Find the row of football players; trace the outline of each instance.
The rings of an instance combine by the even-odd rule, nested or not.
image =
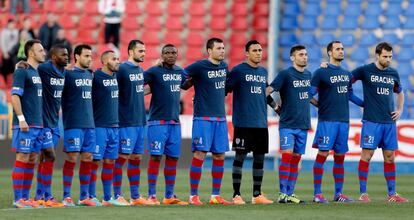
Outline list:
[[[347,135],[349,127],[348,99],[364,107],[363,150],[360,166],[361,200],[370,201],[365,188],[369,160],[376,146],[383,147],[390,201],[406,201],[395,192],[395,168],[393,157],[396,146],[396,136],[389,137],[402,110],[401,99],[402,94],[397,72],[389,67],[392,56],[392,48],[386,43],[379,44],[376,51],[377,62],[357,69],[351,74],[339,67],[343,57],[343,45],[337,41],[330,43],[327,48],[331,63],[315,72],[311,81],[311,74],[306,70],[307,58],[306,47],[298,45],[291,48],[292,67],[280,72],[268,87],[267,70],[260,66],[262,51],[259,41],[249,41],[245,46],[246,62],[234,67],[230,73],[224,60],[225,50],[222,39],[212,38],[207,41],[206,48],[209,58],[198,61],[183,69],[175,65],[178,52],[174,45],[165,45],[162,49],[162,63],[144,72],[139,65],[145,58],[145,44],[138,40],[131,41],[128,46],[129,60],[119,65],[119,59],[113,51],[105,51],[100,58],[104,67],[93,74],[88,70],[91,62],[91,46],[79,45],[74,49],[75,67],[71,70],[64,70],[69,56],[63,47],[57,46],[51,50],[51,60],[43,64],[44,52],[40,41],[29,41],[25,49],[28,67],[17,69],[14,75],[12,103],[14,108],[13,146],[17,154],[12,176],[15,195],[14,205],[19,208],[38,207],[40,202],[47,206],[73,206],[70,190],[76,161],[79,154],[81,160],[79,175],[81,190],[79,204],[88,206],[158,204],[155,188],[162,154],[166,155],[164,170],[166,187],[163,204],[189,204],[175,197],[174,190],[177,159],[180,155],[181,137],[178,113],[179,109],[180,89],[195,88],[192,148],[194,155],[190,168],[190,204],[198,205],[203,204],[198,197],[198,188],[204,159],[208,151],[212,153],[212,194],[209,204],[244,204],[240,191],[241,168],[247,153],[253,151],[253,175],[254,179],[252,203],[273,203],[261,194],[264,155],[268,150],[268,141],[266,102],[270,104],[280,115],[280,142],[282,157],[279,169],[280,191],[278,202],[302,203],[294,193],[300,155],[305,153],[306,135],[310,125],[309,102],[319,107],[319,121],[314,145],[320,149],[314,166],[315,180],[315,202],[327,202],[320,189],[324,161],[332,148],[335,152],[335,201],[346,202],[351,200],[342,193],[344,155],[347,150]],[[232,202],[225,201],[220,195],[221,180],[223,175],[224,153],[229,150],[223,98],[230,92],[234,95],[233,112],[234,136],[233,147],[236,152],[232,173],[234,193]],[[50,185],[53,171],[54,151],[59,135],[57,122],[60,103],[62,107],[64,126],[64,150],[67,154],[63,169],[64,200],[61,204],[53,198]],[[151,157],[148,166],[148,198],[144,199],[139,193],[140,177],[140,163],[143,152],[143,128],[146,124],[143,96],[152,92],[148,125],[148,147]],[[364,93],[365,103],[352,94],[352,79],[361,79],[366,87],[373,89],[372,94]],[[122,168],[126,161],[131,193],[130,203],[125,200],[121,191],[122,179]],[[42,155],[38,168],[38,184],[34,201],[29,199],[34,167],[38,153]],[[101,159],[103,163],[101,176],[104,192],[102,203],[96,197],[96,175]],[[398,93],[398,109],[394,112],[392,92],[385,93],[388,88]],[[280,93],[281,104],[277,105],[268,95],[274,90]],[[385,101],[389,109],[378,108],[378,100]],[[311,97],[320,92],[318,101]]]

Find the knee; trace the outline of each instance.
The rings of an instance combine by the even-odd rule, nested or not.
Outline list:
[[[194,153],[194,157],[200,160],[204,160],[206,156],[206,152],[200,151],[195,151]],[[213,154],[213,159],[215,159],[214,157],[216,156]]]
[[[72,154],[67,154],[66,160],[72,163],[76,163],[78,156],[77,154],[74,154],[70,153]]]
[[[222,154],[213,154],[212,156],[214,160],[224,160],[225,158],[225,154],[224,153]]]
[[[81,160],[87,162],[91,162],[93,161],[93,157],[91,153],[82,153],[81,156]]]
[[[130,160],[142,160],[142,154],[131,154],[129,157]]]
[[[45,160],[50,162],[54,162],[56,158],[55,154],[53,150],[47,150],[45,151],[44,152],[44,158]]]
[[[151,158],[151,160],[158,162],[160,162],[162,158],[162,156],[158,155],[152,155]]]

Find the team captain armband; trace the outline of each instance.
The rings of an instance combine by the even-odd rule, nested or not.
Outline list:
[[[12,87],[11,91],[11,95],[15,95],[22,96],[24,93],[24,89],[19,87]]]

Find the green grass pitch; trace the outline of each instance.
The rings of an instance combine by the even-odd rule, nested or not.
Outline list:
[[[380,175],[370,175],[368,181],[368,191],[373,202],[369,204],[354,203],[350,204],[338,204],[332,202],[328,204],[314,204],[310,202],[303,205],[288,204],[256,205],[249,204],[241,206],[229,206],[205,205],[197,207],[191,206],[167,206],[163,205],[155,207],[86,207],[25,210],[19,210],[12,208],[11,170],[1,170],[0,175],[0,219],[18,219],[22,220],[33,219],[73,219],[77,220],[86,219],[165,219],[169,220],[180,219],[210,219],[230,220],[247,219],[255,219],[259,220],[268,219],[362,219],[412,219],[414,212],[414,175],[403,175],[397,176],[397,191],[411,201],[406,204],[387,204],[386,199],[386,187],[384,177]],[[298,180],[296,194],[307,201],[311,201],[313,190],[312,175],[308,173],[301,173]],[[276,200],[277,195],[277,172],[265,171],[265,175],[262,189],[270,199]],[[178,170],[176,189],[176,193],[179,198],[187,200],[189,191],[188,170]],[[211,190],[211,180],[210,169],[204,169],[200,187],[200,198],[207,204]],[[359,186],[357,176],[349,173],[345,178],[344,193],[356,199],[358,195]],[[243,198],[248,202],[251,198],[251,189],[252,179],[250,171],[246,171],[243,176],[242,189]],[[232,195],[231,170],[226,170],[222,186],[222,195],[229,201]],[[332,199],[333,189],[333,180],[331,172],[327,170],[324,176],[323,186],[325,197]],[[54,193],[59,200],[62,196],[61,171],[56,170],[54,177]],[[142,169],[140,194],[147,195],[146,171]],[[162,170],[161,169],[158,184],[158,199],[162,199],[164,190]],[[74,200],[78,199],[79,186],[76,172],[73,184],[73,192]],[[129,198],[128,181],[124,176],[124,189],[125,197]],[[98,176],[98,196],[101,191],[101,183]]]

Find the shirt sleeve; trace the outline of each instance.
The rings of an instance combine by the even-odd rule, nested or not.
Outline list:
[[[152,68],[148,69],[148,70],[144,72],[144,84],[151,84],[152,80]]]
[[[24,90],[26,75],[26,70],[22,68],[18,68],[13,74],[13,80],[11,92],[12,95],[17,95],[21,96],[24,94]]]
[[[399,93],[397,94],[401,93],[402,89],[401,81],[400,80],[399,74],[396,71],[395,80],[394,78],[394,83],[393,92],[395,93]]]
[[[311,80],[311,84],[310,91],[309,91],[312,96],[316,95],[318,92],[318,88],[320,84],[320,70],[318,70],[320,69],[316,70],[312,76]]]
[[[279,72],[277,76],[275,78],[270,85],[275,91],[280,91],[284,83],[284,81],[286,73],[284,71],[280,71],[282,72]]]
[[[197,69],[197,65],[198,64],[194,63],[190,65],[184,69],[184,75],[186,79],[188,79],[194,77],[196,75],[197,71],[198,67]]]
[[[228,75],[227,79],[226,80],[226,87],[225,85],[226,90],[226,94],[232,92],[235,86],[237,79],[237,68],[233,68]]]
[[[359,80],[362,80],[363,74],[363,70],[364,66],[362,66],[357,68],[351,72],[351,83],[353,83]]]

